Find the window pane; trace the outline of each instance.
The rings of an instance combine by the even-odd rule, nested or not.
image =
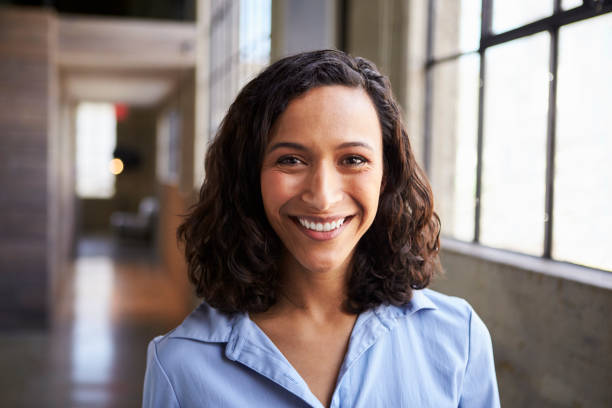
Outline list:
[[[240,0],[240,20],[239,24],[240,50],[240,82],[239,87],[243,86],[265,67],[269,62],[271,46],[271,0]]]
[[[157,125],[157,146],[156,144],[157,154],[156,162],[157,170],[157,177],[162,183],[170,185],[175,185],[179,184],[180,170],[181,128],[182,125],[180,113],[176,108],[164,111],[160,114]]]
[[[550,16],[553,12],[553,0],[494,0],[493,7],[492,30],[496,33],[501,33],[538,20]]]
[[[114,105],[105,103],[80,103],[77,109],[76,116],[76,164],[77,168],[76,187],[76,192],[79,197],[86,198],[111,198],[115,192],[115,177],[109,169],[116,143],[116,121]]]
[[[239,22],[240,18],[239,9],[240,3],[230,0],[213,0],[210,5],[210,10],[212,17],[210,31],[210,75],[209,79],[210,89],[210,103],[209,138],[213,138],[232,101],[238,92],[239,80],[239,34]]]
[[[455,60],[435,65],[433,69],[432,143],[432,157],[431,180],[434,193],[436,210],[441,218],[443,234],[470,241],[473,239],[475,213],[474,212],[477,137],[479,54],[471,54]]]
[[[612,253],[610,241],[610,232],[612,225],[612,136],[610,121],[610,109],[612,102],[612,13],[566,26],[560,29],[557,116],[557,137],[555,161],[555,187],[553,229],[553,256],[559,259],[612,271]]]
[[[435,27],[434,40],[434,57],[442,57],[455,54],[462,52],[475,50],[479,48],[480,34],[481,0],[445,0],[435,2],[434,29]]]
[[[564,10],[566,10],[582,6],[583,2],[582,0],[562,0],[562,4],[561,2],[562,8]]]
[[[545,157],[549,76],[548,68],[549,38],[547,31],[491,48],[486,51],[486,75],[484,117],[483,166],[481,204],[481,242],[486,245],[538,255],[542,255],[545,200]]]

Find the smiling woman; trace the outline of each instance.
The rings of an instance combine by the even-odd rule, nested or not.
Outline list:
[[[415,160],[387,79],[369,61],[329,49],[295,55],[276,62],[245,86],[231,106],[206,157],[206,177],[197,202],[177,232],[185,247],[190,278],[204,302],[175,330],[150,342],[143,407],[209,406],[332,407],[346,406],[495,407],[499,405],[490,337],[484,324],[466,302],[425,289],[438,267],[440,221],[434,211],[430,186]]]

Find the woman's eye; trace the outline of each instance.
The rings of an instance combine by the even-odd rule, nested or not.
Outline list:
[[[277,164],[293,166],[302,163],[302,161],[298,158],[294,156],[283,156],[277,160]]]
[[[354,155],[346,157],[342,161],[342,163],[349,166],[355,166],[353,167],[361,166],[368,163],[368,160],[361,156]]]

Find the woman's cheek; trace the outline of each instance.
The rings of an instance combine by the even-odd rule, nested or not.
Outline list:
[[[276,207],[280,207],[289,200],[290,200],[299,188],[299,178],[297,175],[271,169],[262,174],[262,194],[265,200]]]
[[[377,198],[379,197],[381,188],[382,180],[382,172],[374,172],[361,173],[356,177],[351,180],[351,190],[358,192],[360,197],[367,197],[368,199]]]

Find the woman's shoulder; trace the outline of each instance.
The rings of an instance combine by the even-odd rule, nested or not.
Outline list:
[[[149,350],[154,351],[160,361],[167,362],[177,361],[181,354],[190,353],[192,347],[202,348],[202,346],[209,345],[216,348],[228,342],[231,335],[234,324],[237,319],[237,315],[230,315],[222,313],[203,302],[199,306],[192,311],[183,321],[180,325],[163,335],[158,336],[149,342]]]
[[[412,297],[409,302],[401,306],[384,306],[383,309],[396,316],[408,316],[415,315],[424,318],[429,318],[459,320],[464,320],[469,319],[474,310],[470,304],[465,299],[458,297],[444,294],[431,289],[421,289],[419,290],[413,290]]]
[[[490,341],[490,337],[487,327],[471,305],[466,300],[459,297],[451,296],[430,289],[414,290],[412,299],[407,305],[396,307],[396,317],[400,327],[417,329],[421,336],[456,343],[468,342],[474,336]]]
[[[446,317],[453,319],[464,320],[469,319],[474,312],[474,310],[470,303],[464,299],[459,297],[444,294],[431,289],[422,289],[424,290],[415,291],[415,296],[422,296],[428,299],[433,305],[436,311],[433,315],[442,318]]]
[[[149,403],[142,406],[206,406],[210,403],[205,398],[212,396],[218,397],[224,393],[229,392],[228,388],[234,384],[227,378],[237,378],[237,370],[228,361],[228,351],[232,351],[244,320],[244,315],[231,315],[222,313],[203,302],[178,326],[169,332],[150,341],[147,352],[147,364],[143,397]]]
[[[428,355],[432,361],[436,361],[445,367],[454,366],[458,371],[461,378],[461,406],[476,406],[499,407],[499,402],[491,336],[485,324],[471,305],[464,299],[443,294],[432,290],[426,289],[419,292],[419,296],[424,296],[433,307],[416,315],[414,320],[418,326],[415,331],[420,332],[420,343],[422,352]]]

